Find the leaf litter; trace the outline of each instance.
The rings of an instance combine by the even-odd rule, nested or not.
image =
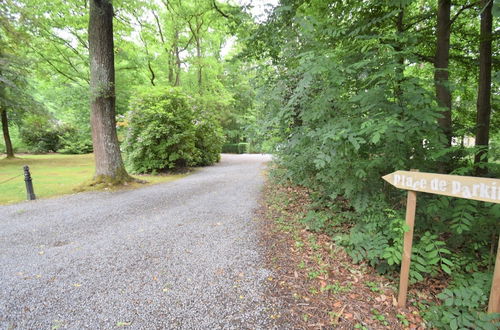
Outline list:
[[[284,304],[283,310],[278,313],[270,310],[269,318],[278,319],[285,324],[295,324],[294,328],[305,329],[423,329],[427,328],[416,306],[417,299],[422,296],[422,287],[410,288],[407,309],[397,309],[397,278],[392,280],[377,274],[376,270],[365,264],[355,264],[342,247],[336,245],[332,238],[325,234],[308,231],[298,220],[307,214],[311,201],[308,190],[302,187],[290,186],[273,183],[267,180],[258,214],[261,222],[261,246],[265,247],[266,266],[273,271],[273,276],[267,278],[267,294],[273,299]]]

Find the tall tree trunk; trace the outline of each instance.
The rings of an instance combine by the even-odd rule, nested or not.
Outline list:
[[[489,136],[491,109],[491,82],[492,60],[492,14],[493,0],[482,0],[481,5],[482,9],[480,29],[479,72],[478,89],[477,106],[476,129],[476,138],[475,145],[482,148],[475,156],[474,163],[487,162],[487,151],[489,144]],[[487,175],[487,168],[476,167],[476,175]]]
[[[88,31],[90,63],[90,82],[91,116],[92,136],[95,161],[95,181],[116,184],[131,180],[124,167],[120,151],[116,130],[115,105],[115,80],[114,57],[113,28],[113,8],[110,0],[90,0],[90,14]]]
[[[179,43],[179,32],[176,28],[174,35],[174,39],[173,48],[174,55],[173,53],[175,64],[175,79],[174,86],[180,86],[181,61],[180,56],[180,51],[178,41]]]
[[[174,85],[174,75],[175,57],[174,51],[173,49],[169,52],[168,53],[168,81],[170,85]]]
[[[402,42],[398,41],[395,46],[395,50],[397,51],[396,60],[397,64],[395,72],[396,74],[396,82],[395,93],[397,100],[398,104],[402,107],[403,106],[402,101],[403,90],[401,85],[402,85],[404,78],[404,63],[405,59],[402,53],[403,49],[403,45]],[[398,37],[401,37],[404,32],[404,9],[401,5],[397,18],[396,23],[396,29]]]
[[[202,63],[201,65],[202,58],[201,41],[199,37],[199,35],[195,36],[196,45],[196,49],[198,62],[198,66],[197,75],[198,85],[201,95],[202,89]],[[199,30],[196,32],[199,33]]]
[[[436,50],[434,68],[435,66],[435,72],[434,76],[435,84],[435,88],[438,105],[443,108],[442,117],[438,119],[438,125],[440,126],[446,137],[446,146],[451,146],[452,134],[451,103],[451,93],[449,87],[449,73],[448,69],[449,61],[450,35],[450,26],[451,28],[450,16],[451,0],[438,0],[437,30],[436,35]]]
[[[4,139],[5,143],[6,151],[6,157],[9,158],[14,158],[14,154],[11,140],[9,131],[8,122],[7,112],[5,108],[2,107],[0,110],[1,120]]]

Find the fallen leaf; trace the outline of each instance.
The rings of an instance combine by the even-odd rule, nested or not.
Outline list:
[[[83,285],[79,283],[74,283],[73,286],[76,287],[80,287]]]
[[[339,311],[334,313],[335,317],[333,317],[331,321],[333,325],[334,324],[338,324],[339,322],[340,317],[341,317],[346,306],[343,306]]]
[[[338,301],[334,303],[333,306],[333,307],[338,308],[342,306],[342,303],[339,301]]]
[[[116,323],[117,328],[118,327],[129,326],[131,325],[131,322],[120,322],[120,321]]]

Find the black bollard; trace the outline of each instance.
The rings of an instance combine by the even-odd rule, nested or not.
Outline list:
[[[29,169],[30,168],[26,165],[23,167],[24,171],[25,180],[27,195],[27,199],[30,200],[35,200],[36,198],[33,187],[31,175]]]

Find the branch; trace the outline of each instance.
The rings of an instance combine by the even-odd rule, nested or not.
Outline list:
[[[404,26],[403,30],[406,31],[415,25],[424,21],[435,16],[434,13],[425,13],[427,14],[423,14],[413,22],[409,23]]]
[[[221,10],[218,7],[216,3],[216,0],[213,0],[212,4],[213,4],[214,9],[224,17],[227,19],[230,19],[230,17]]]
[[[157,15],[153,9],[152,11],[151,11],[154,17],[157,24],[158,30],[162,44],[165,44],[165,42],[163,34],[160,23],[159,19]]]
[[[58,52],[66,61],[70,66],[78,75],[80,77],[88,83],[90,83],[90,81],[88,79],[84,78],[80,71],[79,71],[70,59],[56,46],[57,47],[55,47]]]
[[[417,53],[414,53],[414,55],[422,61],[425,62],[432,63],[433,65],[434,61],[434,58],[431,56],[426,55]]]
[[[453,17],[450,21],[450,26],[453,25],[453,24],[455,21],[464,10],[469,9],[479,4],[479,2],[477,1],[472,3],[471,3],[467,5],[462,6],[459,10]]]
[[[65,73],[59,69],[47,58],[35,49],[34,48],[30,46],[30,47],[36,53],[44,60],[57,72],[68,79],[76,83],[81,86],[80,82],[75,79],[69,75]]]
[[[151,61],[147,42],[145,38],[144,38],[142,34],[144,26],[143,25],[141,21],[138,17],[134,16],[136,20],[140,27],[139,36],[140,40],[143,42],[146,55],[148,68],[151,74],[150,81],[153,86],[155,86],[154,79],[155,81],[155,74],[153,69],[151,65]]]

